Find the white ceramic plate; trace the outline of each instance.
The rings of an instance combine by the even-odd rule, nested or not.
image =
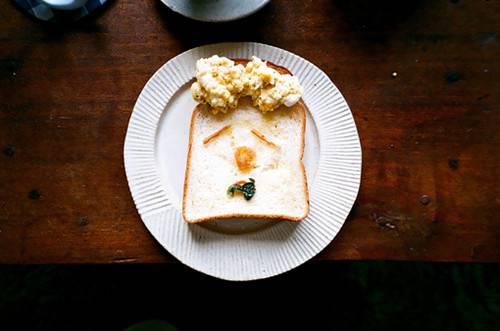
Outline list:
[[[270,277],[290,270],[312,258],[331,242],[342,226],[356,198],[360,184],[361,166],[361,149],[356,127],[349,107],[340,92],[324,72],[308,61],[287,51],[272,46],[256,43],[222,43],[195,48],[176,56],[160,68],[147,83],[136,102],[130,121],[125,141],[124,154],[125,167],[130,189],[141,218],[154,237],[174,256],[185,264],[201,272],[226,280],[250,280]],[[308,108],[304,160],[308,178],[310,201],[310,213],[303,222],[230,220],[188,225],[182,220],[181,207],[183,184],[187,154],[190,116],[195,104],[191,97],[189,88],[193,78],[196,60],[214,54],[235,58],[249,58],[254,55],[287,68],[298,77],[304,88],[303,99]]]
[[[186,0],[162,0],[162,2],[172,10],[182,15],[196,20],[208,22],[221,22],[235,20],[251,15],[260,9],[271,0]]]

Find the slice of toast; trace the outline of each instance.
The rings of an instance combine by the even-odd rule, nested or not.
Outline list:
[[[271,112],[263,113],[254,107],[249,100],[242,98],[237,109],[226,113],[212,114],[206,105],[198,105],[193,112],[191,122],[189,146],[184,186],[182,213],[185,221],[191,223],[227,218],[265,218],[298,221],[303,219],[307,216],[309,209],[308,192],[306,175],[302,159],[303,155],[306,117],[304,104],[300,101],[290,108],[283,106]],[[233,184],[243,181],[249,182],[250,178],[255,181],[255,193],[249,201],[237,191],[233,196],[228,195],[228,188]],[[236,152],[240,147],[246,147],[246,151],[252,151],[251,159],[236,157]],[[287,69],[272,66],[283,73]],[[239,64],[245,60],[238,60]]]

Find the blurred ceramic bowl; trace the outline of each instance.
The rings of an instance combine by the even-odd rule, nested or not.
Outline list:
[[[77,9],[83,6],[89,0],[43,0],[41,1],[45,3],[52,8],[60,10],[72,10]]]
[[[165,5],[175,12],[192,19],[208,22],[224,22],[239,19],[251,15],[266,5],[271,0],[161,0]]]

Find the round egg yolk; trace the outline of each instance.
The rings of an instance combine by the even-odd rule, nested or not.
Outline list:
[[[256,155],[255,151],[250,148],[245,146],[241,146],[241,147],[236,148],[235,153],[234,152],[236,162],[238,169],[242,172],[248,172],[255,167],[256,163]]]

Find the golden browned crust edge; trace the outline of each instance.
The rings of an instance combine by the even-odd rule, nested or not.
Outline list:
[[[298,222],[306,218],[301,216],[299,217],[291,217],[286,215],[272,214],[240,214],[234,213],[236,214],[227,214],[210,217],[199,218],[191,221],[186,221],[187,223],[192,224],[201,223],[211,221],[229,219],[233,218],[256,219],[264,219],[281,220],[294,222]]]
[[[304,102],[300,99],[299,103],[301,111],[302,119],[302,137],[301,141],[302,145],[301,147],[300,164],[302,169],[303,179],[304,188],[306,197],[306,211],[302,218],[300,219],[304,219],[308,215],[310,207],[309,198],[309,194],[307,181],[307,177],[305,167],[303,161],[303,157],[305,146],[305,140],[306,118],[306,113],[307,109]]]
[[[190,168],[191,160],[191,154],[193,139],[193,132],[195,120],[197,113],[200,109],[202,105],[198,104],[193,111],[191,117],[190,130],[189,137],[188,150],[188,154],[186,164],[185,176],[184,181],[183,189],[182,212],[182,216],[185,221],[188,222],[186,216],[185,212],[186,208],[186,197],[189,179]]]
[[[191,149],[192,145],[194,124],[197,112],[199,112],[202,105],[198,104],[193,111],[191,118],[189,142],[185,176],[184,182],[183,193],[182,212],[183,220],[188,223],[192,224],[221,219],[240,218],[274,219],[290,221],[300,221],[306,218],[309,212],[310,207],[309,198],[309,194],[307,182],[307,177],[303,161],[303,157],[305,146],[306,111],[306,106],[301,99],[297,104],[299,106],[302,123],[301,134],[302,137],[301,142],[300,165],[302,170],[304,190],[306,197],[306,210],[304,214],[298,217],[291,217],[286,215],[270,214],[227,214],[210,217],[206,217],[192,220],[188,220],[185,214],[186,204],[186,196],[189,178],[191,155]],[[267,65],[283,74],[291,74],[287,68],[281,67],[270,62],[267,62]],[[245,64],[250,61],[246,59],[232,59],[238,64]]]

